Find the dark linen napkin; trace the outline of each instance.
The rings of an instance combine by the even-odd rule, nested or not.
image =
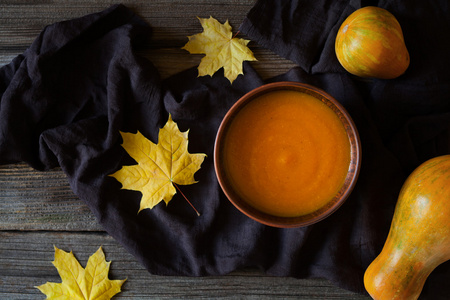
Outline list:
[[[36,169],[45,170],[59,166],[63,169],[75,194],[89,206],[100,224],[153,274],[200,276],[225,274],[241,267],[256,267],[270,274],[301,278],[324,277],[349,290],[365,293],[362,281],[364,270],[381,249],[387,234],[399,190],[406,176],[421,162],[434,156],[450,153],[450,78],[444,71],[449,64],[447,44],[433,41],[437,33],[449,32],[450,18],[447,7],[427,2],[407,6],[407,1],[379,3],[393,12],[402,23],[411,57],[411,65],[406,74],[395,80],[360,80],[345,73],[338,64],[333,51],[333,37],[345,17],[363,4],[356,1],[285,1],[265,0],[257,2],[239,29],[256,42],[298,63],[299,68],[264,82],[248,63],[244,63],[244,74],[231,85],[220,70],[214,77],[198,77],[195,67],[162,81],[152,63],[135,53],[151,42],[151,27],[122,5],[116,5],[102,12],[46,27],[29,49],[0,70],[0,164],[25,161]],[[340,209],[322,222],[305,228],[279,229],[262,225],[244,216],[231,205],[220,189],[213,168],[213,146],[217,129],[228,108],[244,93],[268,81],[291,80],[313,84],[333,95],[347,108],[356,123],[363,144],[363,162],[360,177],[353,193]],[[199,218],[178,193],[167,206],[163,203],[138,213],[141,193],[121,189],[121,184],[109,175],[126,165],[135,164],[122,147],[119,131],[134,132],[138,130],[153,142],[157,142],[158,131],[167,121],[169,112],[182,131],[189,130],[189,152],[206,153],[207,157],[196,175],[197,184],[180,187],[201,214]],[[447,299],[450,294],[450,264],[443,264],[430,276],[423,293],[423,299]],[[429,16],[437,23],[423,24]]]

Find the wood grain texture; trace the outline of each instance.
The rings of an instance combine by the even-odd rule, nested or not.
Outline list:
[[[40,230],[63,231],[103,231],[96,221],[94,216],[88,208],[71,190],[65,175],[59,168],[54,170],[44,172],[36,171],[24,164],[14,164],[10,165],[0,166],[0,229],[5,230],[19,230],[36,231]]]
[[[306,279],[302,280],[267,276],[256,270],[243,270],[224,276],[194,278],[157,276],[149,274],[141,265],[98,225],[93,215],[84,203],[74,195],[63,172],[59,168],[44,172],[36,171],[23,163],[0,166],[0,299],[45,299],[35,287],[48,281],[60,282],[59,275],[51,263],[54,255],[53,245],[66,251],[73,251],[84,267],[89,256],[102,246],[108,261],[112,261],[110,279],[128,278],[122,292],[113,299],[178,299],[182,298],[199,299],[225,298],[242,299],[369,299],[364,296],[355,294],[335,287],[325,279]],[[196,17],[214,17],[223,22],[228,19],[235,32],[256,0],[252,0],[138,1],[126,0],[122,2],[149,23],[153,29],[153,37],[146,50],[139,54],[150,60],[158,69],[162,77],[166,78],[183,70],[197,66],[201,59],[200,55],[191,55],[180,48],[187,42],[187,36],[201,32],[202,28]],[[56,22],[79,17],[105,9],[118,2],[102,0],[93,1],[83,0],[0,0],[0,66],[7,64],[15,57],[26,50],[45,26]],[[251,41],[250,46],[258,60],[251,64],[263,78],[269,78],[286,72],[295,65]]]
[[[0,232],[0,294],[1,299],[36,299],[40,298],[40,292],[33,287],[49,282],[61,282],[57,271],[52,264],[54,253],[53,245],[65,251],[73,251],[76,257],[84,267],[88,259],[101,245],[105,253],[107,261],[112,261],[109,279],[121,279],[128,278],[121,291],[114,299],[178,299],[182,298],[201,299],[233,298],[258,299],[345,299],[349,300],[366,299],[361,296],[336,288],[327,281],[319,279],[305,279],[301,280],[292,278],[266,276],[255,270],[244,270],[224,276],[196,277],[166,276],[158,276],[149,274],[139,263],[107,234],[99,232],[90,234],[73,232]],[[33,246],[29,245],[33,240]]]

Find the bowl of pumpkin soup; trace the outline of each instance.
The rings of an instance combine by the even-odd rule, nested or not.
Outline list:
[[[361,147],[357,130],[349,114],[340,103],[327,93],[313,86],[295,82],[276,82],[259,87],[246,94],[231,107],[221,122],[216,138],[214,150],[214,159],[215,171],[220,185],[225,195],[236,208],[249,217],[266,225],[283,228],[307,226],[322,220],[337,210],[345,201],[351,192],[358,177],[361,160]]]

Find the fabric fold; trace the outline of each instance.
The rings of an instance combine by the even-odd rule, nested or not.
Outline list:
[[[356,0],[345,0],[335,1],[331,0],[323,1],[280,1],[270,0],[268,1],[258,1],[241,24],[239,30],[264,47],[273,51],[281,56],[293,61],[308,72],[321,73],[342,71],[342,68],[334,55],[334,37],[345,18],[361,4]]]

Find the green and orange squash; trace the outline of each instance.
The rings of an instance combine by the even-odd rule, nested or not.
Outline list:
[[[367,6],[357,10],[345,19],[337,33],[335,44],[335,51],[340,64],[350,73],[360,77],[366,77],[386,79],[390,79],[395,78],[403,74],[409,66],[410,60],[409,53],[406,47],[401,26],[395,17],[388,11],[380,7]]]
[[[401,189],[388,236],[381,252],[366,270],[364,277],[364,284],[368,293],[376,300],[387,299],[391,300],[395,299],[404,300],[417,299],[422,291],[425,282],[430,273],[440,264],[450,259],[450,155],[444,155],[426,161],[411,173]]]

